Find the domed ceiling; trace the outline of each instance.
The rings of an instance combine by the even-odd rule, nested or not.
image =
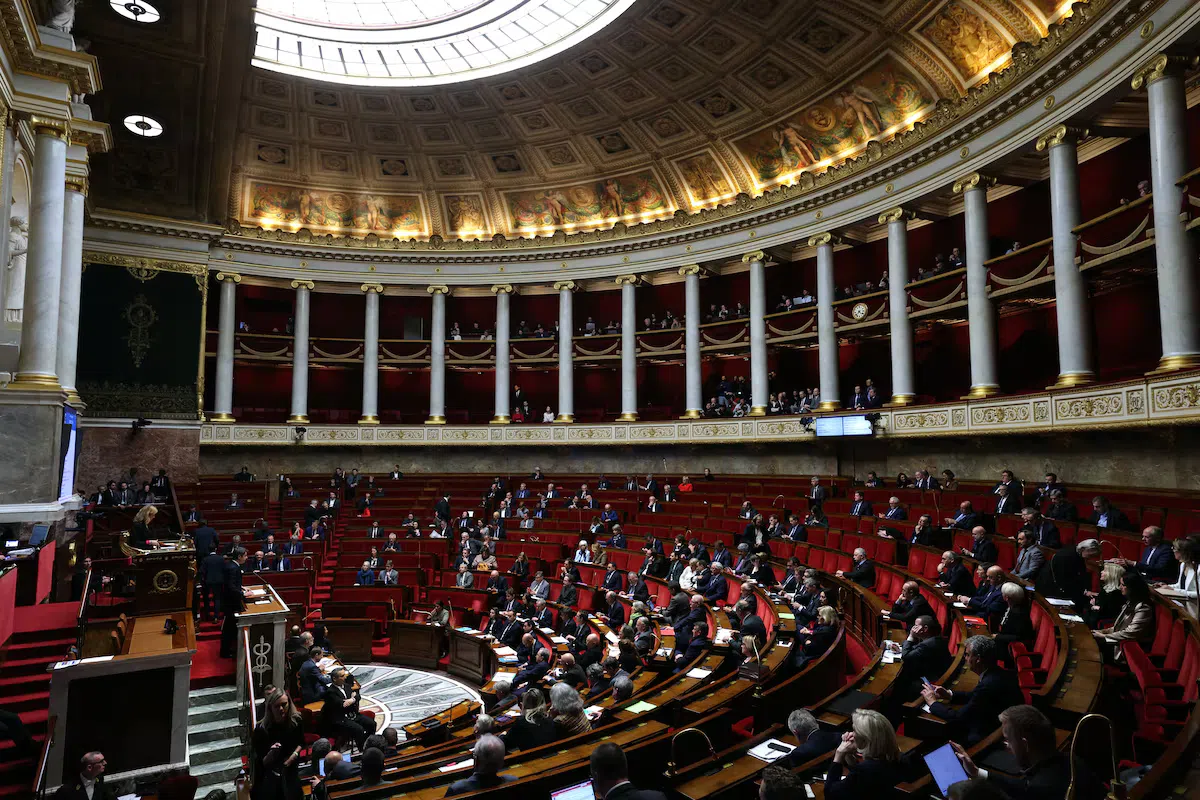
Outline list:
[[[438,85],[403,87],[356,84],[347,72],[336,83],[255,67],[242,70],[225,94],[237,93],[236,117],[211,132],[229,159],[213,158],[214,188],[207,215],[210,221],[290,231],[401,239],[519,237],[608,228],[729,203],[740,193],[757,195],[857,154],[873,139],[885,139],[916,124],[942,98],[957,98],[1007,64],[1014,43],[1037,41],[1071,4],[1050,0],[643,0],[628,5],[600,0],[562,0],[556,5],[589,7],[599,21],[613,7],[621,13],[579,44],[517,71]],[[439,24],[485,9],[493,3],[447,0],[434,20],[403,16],[427,4],[386,0],[259,0],[260,11],[345,24],[332,32],[345,40]],[[265,64],[263,45],[272,41],[261,26],[254,39],[246,38],[243,58]],[[300,7],[324,7],[319,15],[298,13]],[[110,208],[130,202],[115,196]]]

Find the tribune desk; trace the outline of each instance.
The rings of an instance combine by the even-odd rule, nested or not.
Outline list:
[[[249,698],[248,681],[253,681],[254,697],[262,697],[262,690],[266,685],[286,686],[285,630],[289,609],[272,586],[264,582],[252,583],[253,577],[246,576],[243,591],[245,598],[245,610],[235,616],[238,628],[236,650],[237,700],[243,707]]]

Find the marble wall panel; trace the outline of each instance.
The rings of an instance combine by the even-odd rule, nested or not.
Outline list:
[[[199,427],[183,428],[156,427],[152,425],[135,432],[129,427],[83,427],[77,473],[77,486],[89,493],[94,492],[97,486],[111,479],[119,480],[126,479],[131,468],[136,471],[136,481],[146,481],[161,468],[165,468],[172,480],[178,483],[194,483],[199,475]]]
[[[7,405],[0,405],[0,462],[0,505],[55,502],[59,496],[59,448],[61,439],[62,407],[51,405]]]

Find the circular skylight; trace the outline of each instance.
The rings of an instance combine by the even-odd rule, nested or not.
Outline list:
[[[256,38],[253,65],[269,70],[347,84],[423,86],[474,80],[528,66],[575,45],[619,17],[635,0],[258,0],[255,12]]]
[[[125,127],[131,132],[137,135],[150,138],[160,136],[163,132],[163,126],[155,119],[142,115],[130,115],[123,120]]]
[[[117,13],[125,17],[141,23],[152,23],[160,20],[160,15],[156,8],[143,0],[110,0],[110,4]]]

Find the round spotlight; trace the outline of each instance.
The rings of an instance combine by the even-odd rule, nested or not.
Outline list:
[[[155,119],[142,115],[129,115],[124,120],[124,124],[127,129],[136,135],[150,138],[160,136],[163,132],[163,126]]]
[[[140,23],[154,23],[160,19],[160,12],[144,0],[110,0],[111,7],[122,16]]]

